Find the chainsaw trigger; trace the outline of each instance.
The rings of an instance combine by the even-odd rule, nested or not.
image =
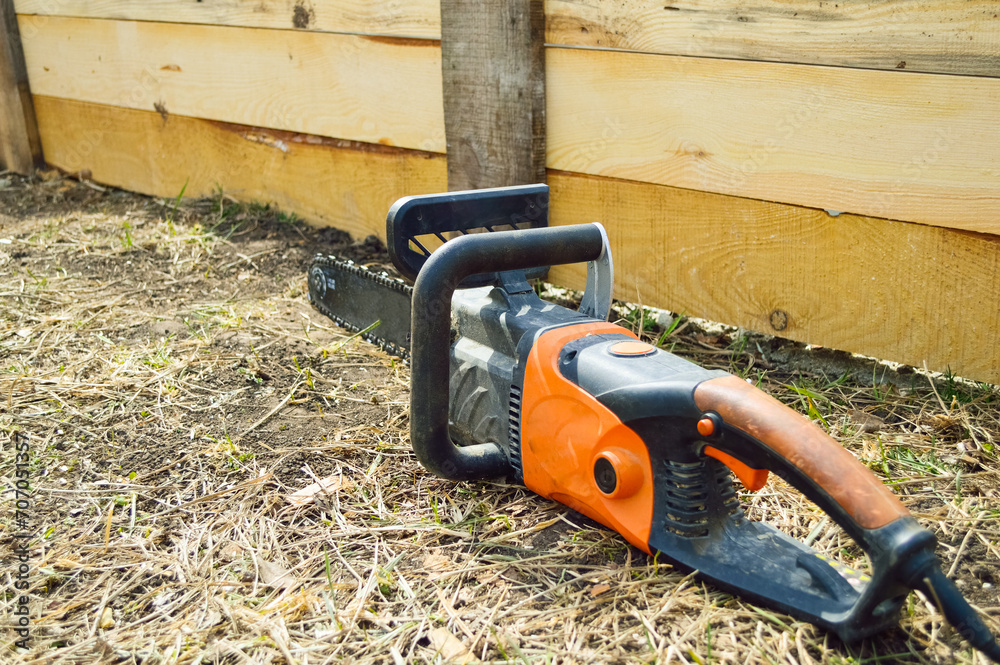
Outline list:
[[[731,455],[711,446],[706,446],[703,450],[704,454],[721,462],[731,469],[747,490],[753,492],[760,490],[766,483],[769,473],[768,469],[759,469],[753,468]]]

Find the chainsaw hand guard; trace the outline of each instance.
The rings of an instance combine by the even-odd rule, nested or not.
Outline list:
[[[396,269],[408,280],[415,281],[424,264],[432,254],[432,243],[449,243],[448,235],[515,230],[548,227],[549,187],[543,184],[512,187],[485,189],[405,197],[397,201],[391,208],[387,216],[387,232],[389,255]],[[497,283],[497,275],[477,272],[466,276],[460,287],[467,288]],[[543,278],[547,271],[547,263],[529,267],[528,279]]]

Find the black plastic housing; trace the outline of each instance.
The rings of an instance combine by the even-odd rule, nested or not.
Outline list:
[[[419,237],[433,236],[443,243],[451,242],[447,235],[462,234],[482,230],[488,233],[507,229],[522,230],[548,227],[549,187],[543,184],[520,186],[407,197],[398,200],[389,211],[387,218],[387,233],[389,253],[395,267],[407,279],[415,281],[421,269],[431,255],[431,250],[420,243]],[[469,273],[459,286],[466,288],[498,283],[498,275],[486,273]],[[528,279],[541,278],[547,274],[547,264],[526,266]],[[494,271],[514,270],[500,265]],[[496,247],[500,247],[502,242],[495,239]]]

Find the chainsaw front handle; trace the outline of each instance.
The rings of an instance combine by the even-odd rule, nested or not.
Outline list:
[[[410,429],[412,446],[420,462],[435,475],[454,480],[464,480],[504,476],[511,470],[506,454],[496,443],[483,443],[460,447],[455,445],[449,434],[449,399],[451,327],[451,299],[457,287],[470,275],[525,270],[540,266],[599,261],[609,253],[606,233],[600,224],[579,225],[466,235],[448,241],[433,253],[421,267],[416,279],[412,296]],[[599,273],[599,268],[592,268],[588,273]]]

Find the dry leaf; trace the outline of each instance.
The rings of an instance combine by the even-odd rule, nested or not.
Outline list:
[[[465,586],[460,589],[456,599],[456,606],[463,604],[470,604],[475,600],[476,594],[476,588],[469,586]]]
[[[971,452],[976,453],[984,449],[978,442],[970,438],[959,440],[956,446],[957,450],[961,453]]]
[[[431,553],[425,556],[422,563],[423,567],[428,570],[435,571],[443,571],[451,569],[451,560],[445,555]]]
[[[115,626],[115,621],[113,617],[113,613],[111,608],[106,606],[103,610],[97,626],[102,629],[107,629]]]
[[[223,618],[222,613],[213,607],[210,607],[199,620],[198,625],[198,630],[204,630],[216,625],[221,622]]]
[[[313,502],[317,494],[324,493],[331,493],[336,491],[349,489],[353,484],[350,480],[346,480],[340,475],[330,476],[288,495],[287,500],[293,505],[307,505]]]
[[[454,567],[451,560],[446,556],[432,553],[425,556],[422,563],[423,568],[431,573],[427,576],[432,580],[439,579],[444,572],[452,570]]]
[[[442,627],[438,627],[430,630],[427,635],[430,642],[431,647],[446,660],[454,663],[463,664],[479,663],[481,661],[469,651],[463,643],[446,629]]]
[[[592,587],[590,591],[590,594],[595,597],[604,593],[605,593],[611,589],[610,585],[606,583],[601,583],[603,584],[598,584]]]
[[[239,544],[231,541],[219,549],[216,556],[221,560],[227,562],[231,562],[241,558],[244,550]]]
[[[721,337],[720,335],[708,335],[701,333],[694,333],[694,339],[700,343],[710,346],[716,346],[719,344]]]
[[[259,559],[258,558],[257,564],[261,580],[267,585],[277,589],[282,589],[292,587],[297,584],[297,580],[290,571],[277,564]]]
[[[885,422],[880,418],[864,411],[851,409],[847,412],[853,423],[858,426],[861,432],[870,433],[878,432],[885,426]]]
[[[367,608],[368,600],[354,596],[338,613],[339,620],[344,623],[349,623],[353,621],[367,621],[387,630],[390,626],[385,617],[380,617]]]
[[[497,571],[491,571],[487,570],[476,573],[474,577],[480,585],[484,585],[494,583],[501,575],[501,573]]]

